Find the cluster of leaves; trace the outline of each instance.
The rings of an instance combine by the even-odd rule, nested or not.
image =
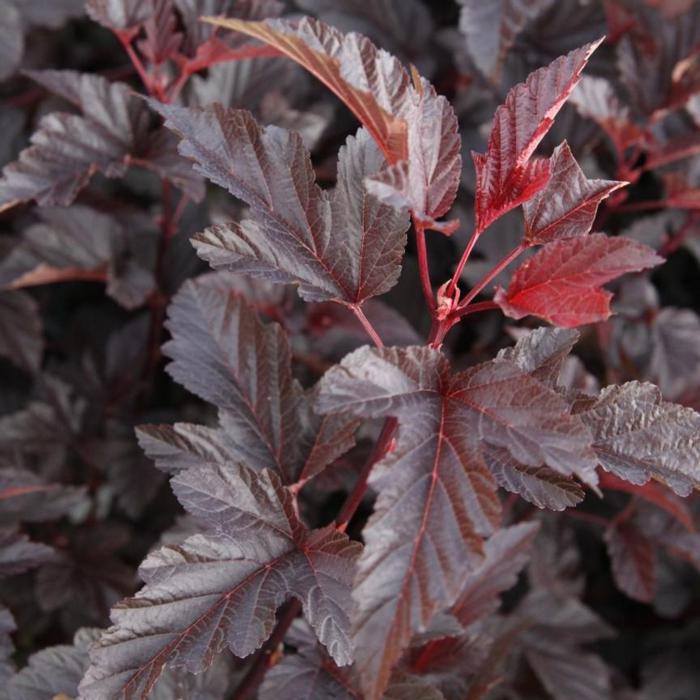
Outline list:
[[[698,603],[700,448],[700,298],[695,294],[700,252],[700,6],[691,0],[469,0],[440,4],[411,0],[56,0],[0,0],[1,26],[0,277],[0,699],[269,700],[273,698],[655,700],[697,696]]]

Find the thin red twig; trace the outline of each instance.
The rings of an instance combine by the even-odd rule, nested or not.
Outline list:
[[[384,343],[376,330],[364,313],[360,305],[352,305],[350,308],[376,346],[380,348],[384,347]]]
[[[336,519],[338,531],[344,532],[355,513],[366,493],[369,476],[375,464],[383,458],[388,450],[396,430],[397,422],[395,418],[389,418],[385,420],[380,434],[370,455],[362,468],[352,492],[348,496],[341,509]]]
[[[472,314],[490,310],[498,310],[500,307],[495,301],[484,301],[482,302],[472,303],[466,307],[459,307],[456,316],[460,318]]]
[[[458,307],[458,312],[466,308],[473,300],[485,287],[517,258],[528,246],[522,243],[511,251],[498,263],[480,280],[476,284],[465,297]]]
[[[448,294],[452,294],[460,278],[464,268],[470,257],[476,243],[477,242],[481,232],[475,228],[459,261],[449,285],[448,290]]]
[[[274,654],[282,642],[289,628],[300,612],[302,606],[298,599],[292,598],[280,610],[276,625],[271,635],[257,653],[252,665],[246,675],[230,697],[230,700],[250,700],[255,697],[258,688],[269,668],[274,665]]]
[[[420,283],[426,303],[431,314],[434,315],[436,304],[431,284],[425,235],[425,226],[421,220],[413,216],[414,230],[415,228],[418,263]]]

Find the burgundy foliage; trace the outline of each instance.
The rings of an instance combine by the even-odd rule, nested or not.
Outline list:
[[[370,0],[0,0],[0,700],[283,700],[671,700],[700,697],[700,499],[700,4],[691,0]]]

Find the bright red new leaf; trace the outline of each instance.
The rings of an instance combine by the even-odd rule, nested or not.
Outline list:
[[[610,238],[602,233],[574,239],[555,241],[545,246],[516,270],[507,290],[499,288],[494,298],[508,316],[518,319],[528,315],[535,315],[559,326],[574,327],[607,319],[610,315],[611,292],[603,289],[602,285],[626,273],[650,268],[664,261],[653,250],[633,240],[621,238]]]
[[[557,59],[549,65],[532,73],[525,82],[517,85],[509,92],[504,103],[496,112],[486,154],[473,153],[477,179],[476,206],[476,229],[481,232],[494,220],[531,197],[546,184],[549,177],[549,168],[546,162],[529,162],[536,148],[552,125],[554,118],[575,87],[590,56],[601,43],[601,39]]]

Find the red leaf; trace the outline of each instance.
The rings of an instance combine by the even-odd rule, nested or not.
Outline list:
[[[557,59],[549,65],[532,73],[525,82],[517,85],[509,92],[504,103],[496,112],[486,154],[473,154],[477,178],[476,207],[476,229],[481,232],[494,220],[530,197],[545,185],[548,177],[548,166],[544,163],[537,165],[528,163],[537,146],[550,128],[556,115],[578,82],[589,57],[602,41],[601,39]]]
[[[630,239],[611,238],[603,234],[594,234],[585,237],[549,243],[516,270],[507,290],[498,289],[494,298],[508,316],[519,319],[527,315],[535,315],[559,326],[572,327],[607,319],[610,314],[609,302],[613,294],[601,288],[601,285],[625,273],[642,270],[660,264],[663,260],[650,248]]]
[[[588,234],[593,224],[599,203],[611,193],[627,184],[622,182],[586,178],[575,159],[567,143],[563,142],[554,152],[550,160],[550,178],[546,185],[531,199],[523,204],[523,210],[526,228],[525,241],[531,245],[580,236]]]

